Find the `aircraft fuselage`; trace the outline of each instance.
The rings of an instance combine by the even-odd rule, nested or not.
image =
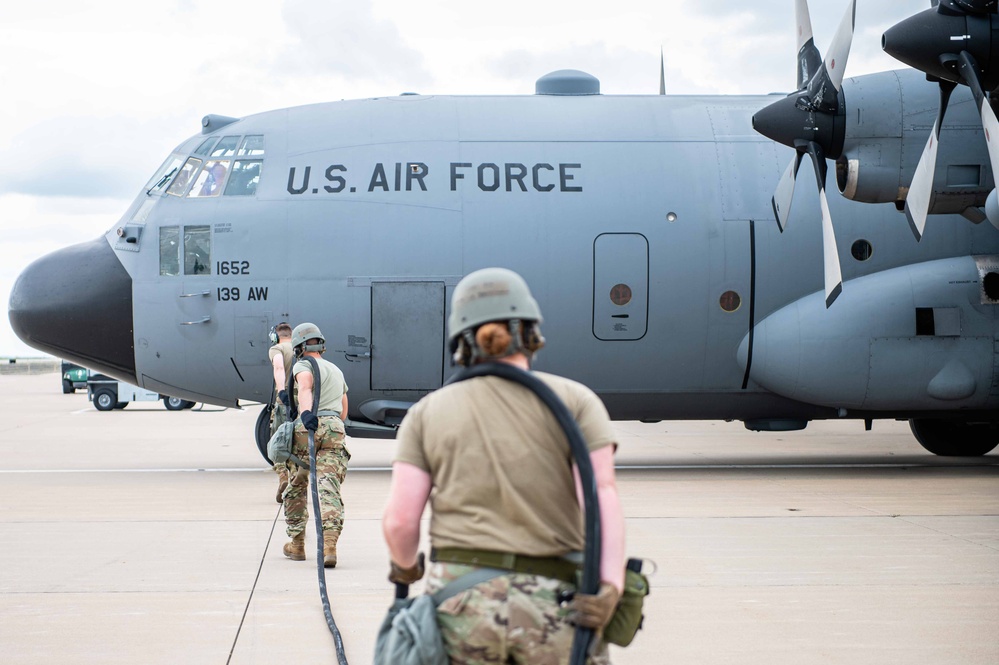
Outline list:
[[[317,323],[327,337],[327,358],[341,367],[349,386],[352,419],[390,425],[415,401],[451,375],[444,330],[452,287],[467,272],[496,264],[523,274],[542,308],[547,345],[534,366],[582,381],[601,395],[615,419],[775,419],[899,417],[960,411],[978,418],[999,408],[999,318],[984,279],[999,270],[999,234],[987,224],[975,226],[957,216],[937,216],[918,245],[894,204],[865,204],[830,195],[844,278],[843,293],[830,309],[823,306],[819,209],[814,187],[800,187],[784,234],[775,225],[770,196],[792,152],[752,131],[751,116],[773,97],[537,96],[513,97],[408,96],[319,104],[250,116],[193,137],[176,148],[173,164],[199,157],[190,179],[225,158],[231,185],[240,154],[212,156],[205,139],[262,137],[259,150],[242,155],[244,175],[258,175],[252,195],[189,195],[205,178],[168,192],[180,176],[158,173],[96,251],[112,253],[131,282],[130,328],[107,361],[93,340],[81,352],[69,329],[40,331],[31,306],[30,267],[11,298],[11,322],[30,344],[165,394],[219,405],[266,401],[271,391],[267,330],[280,321]],[[880,188],[903,193],[937,109],[937,90],[917,73],[892,72],[845,81],[844,92],[865,101],[849,129],[848,152],[882,159]],[[957,91],[944,130],[954,148],[940,157],[940,178],[947,178],[947,165],[982,167],[979,182],[942,183],[943,193],[978,203],[994,186],[972,96]],[[119,301],[117,324],[129,316]]]

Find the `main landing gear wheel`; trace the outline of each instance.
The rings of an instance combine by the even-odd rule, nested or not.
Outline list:
[[[999,424],[971,424],[959,421],[924,419],[913,419],[909,421],[911,430],[919,443],[928,451],[939,456],[976,457],[986,455],[999,445]]]
[[[117,396],[111,390],[103,389],[96,392],[93,397],[94,407],[101,411],[110,411],[114,409],[117,403]]]
[[[269,466],[273,466],[273,463],[267,454],[267,444],[270,438],[270,420],[272,405],[265,405],[258,417],[256,421],[254,433],[255,433],[255,439],[258,450]]]

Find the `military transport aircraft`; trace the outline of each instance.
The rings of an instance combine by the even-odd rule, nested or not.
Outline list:
[[[522,272],[541,303],[548,345],[535,366],[578,379],[596,390],[615,419],[736,419],[757,430],[800,429],[811,419],[909,419],[918,441],[937,455],[982,455],[999,444],[999,239],[993,144],[997,130],[990,93],[999,85],[999,24],[994,0],[945,0],[885,34],[885,46],[915,68],[851,78],[844,75],[854,28],[855,0],[850,5],[824,60],[814,45],[806,0],[798,0],[797,91],[788,96],[604,96],[595,78],[569,69],[543,76],[532,96],[402,96],[318,104],[238,118],[207,115],[198,134],[178,145],[105,237],[54,252],[29,266],[14,285],[8,309],[12,328],[29,345],[151,390],[220,406],[268,400],[268,331],[278,321],[315,321],[328,336],[328,356],[342,368],[350,388],[350,433],[390,436],[409,406],[451,375],[444,332],[450,292],[463,274],[495,264]],[[818,187],[794,183],[806,154]],[[829,159],[840,196],[826,195]]]

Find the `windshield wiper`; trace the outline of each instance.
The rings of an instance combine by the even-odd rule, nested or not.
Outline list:
[[[178,167],[174,167],[173,169],[164,175],[162,177],[157,183],[147,190],[147,196],[155,189],[161,188],[164,184],[170,180],[173,175],[178,171]]]

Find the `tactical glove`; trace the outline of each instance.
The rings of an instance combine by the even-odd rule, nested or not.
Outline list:
[[[590,595],[577,592],[569,605],[570,612],[569,619],[574,624],[599,631],[605,627],[612,617],[620,599],[620,592],[611,584],[602,582],[596,595]]]
[[[278,394],[279,400],[285,405],[286,409],[290,410],[290,400],[288,394],[286,390],[281,390]]]
[[[319,425],[318,417],[311,411],[304,411],[301,415],[301,422],[306,429],[312,432],[316,432]]]
[[[420,552],[417,556],[416,564],[409,568],[403,568],[394,562],[390,561],[389,581],[397,584],[410,585],[421,579],[425,571],[424,565],[425,559],[424,553]]]

